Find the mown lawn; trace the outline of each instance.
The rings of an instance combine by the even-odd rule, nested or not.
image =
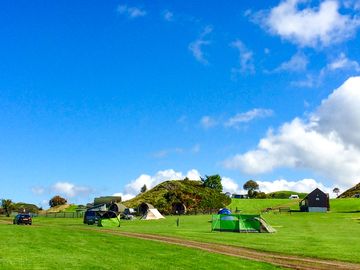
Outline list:
[[[165,267],[172,269],[185,269],[189,268],[204,269],[216,269],[226,264],[226,269],[273,269],[271,266],[195,250],[141,240],[124,238],[119,236],[112,236],[101,232],[102,228],[82,224],[82,219],[62,218],[42,218],[35,218],[33,226],[18,226],[2,224],[0,218],[0,248],[7,253],[0,253],[0,269],[19,269],[19,263],[29,269],[48,269],[48,265],[54,268],[91,269],[108,269],[115,265],[122,265],[122,269],[161,269]],[[327,213],[267,213],[262,216],[278,231],[273,234],[258,234],[211,232],[210,215],[186,216],[180,216],[180,227],[176,225],[177,216],[167,216],[165,220],[146,221],[138,220],[121,222],[121,227],[114,230],[165,235],[201,241],[254,248],[255,249],[327,259],[334,259],[360,263],[360,247],[358,239],[360,232],[360,199],[337,199],[331,201],[331,211]],[[241,208],[243,213],[257,212],[264,208],[290,204],[288,200],[243,200]],[[83,231],[91,227],[94,231]]]
[[[0,269],[129,269],[249,269],[267,269],[271,270],[280,268],[267,264],[250,261],[188,248],[148,241],[110,235],[95,231],[82,230],[89,225],[82,225],[80,219],[60,218],[35,218],[32,226],[5,224],[9,219],[0,218]]]
[[[331,200],[331,211],[327,213],[302,213],[298,212],[288,213],[267,213],[262,215],[264,219],[278,231],[273,234],[246,234],[218,232],[210,232],[210,215],[188,216],[180,216],[180,227],[175,226],[177,217],[171,216],[167,217],[166,220],[150,221],[123,221],[120,230],[138,232],[160,234],[187,238],[201,241],[223,243],[238,246],[243,246],[262,250],[293,254],[320,258],[341,260],[360,263],[360,245],[357,238],[360,234],[360,199]],[[240,200],[243,202],[241,206],[242,213],[259,213],[260,209],[282,205],[288,205],[290,200],[277,200]]]

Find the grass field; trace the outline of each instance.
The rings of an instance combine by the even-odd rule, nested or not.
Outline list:
[[[17,226],[6,224],[10,219],[0,218],[0,249],[7,252],[0,253],[0,269],[17,269],[21,268],[34,269],[109,269],[120,264],[123,269],[186,269],[190,268],[203,269],[217,269],[226,265],[226,269],[277,269],[271,265],[254,262],[165,244],[104,234],[101,227],[83,225],[81,219],[71,218],[50,218],[40,217],[34,219],[34,226]],[[210,215],[186,216],[180,216],[180,227],[176,226],[176,216],[167,216],[165,220],[147,221],[136,220],[121,222],[121,227],[112,230],[157,234],[183,238],[206,242],[213,242],[223,244],[248,247],[260,250],[320,258],[341,260],[360,263],[360,246],[357,239],[360,234],[360,199],[337,199],[331,201],[331,212],[325,213],[267,213],[262,216],[278,231],[273,234],[249,234],[210,232]],[[297,203],[292,200],[240,200],[235,202],[244,213],[256,212],[267,207],[282,206]],[[84,231],[91,227],[96,231]]]
[[[281,269],[269,264],[254,262],[182,247],[166,244],[103,234],[99,231],[83,231],[83,227],[88,228],[88,225],[82,225],[80,219],[60,218],[35,218],[33,226],[21,226],[9,224],[10,219],[0,218],[0,225],[0,269],[129,269],[218,269],[226,266],[226,269]]]

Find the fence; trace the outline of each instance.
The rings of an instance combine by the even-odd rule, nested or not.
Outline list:
[[[48,213],[38,214],[37,216],[53,218],[81,218],[83,217],[85,212],[61,212],[57,213]]]

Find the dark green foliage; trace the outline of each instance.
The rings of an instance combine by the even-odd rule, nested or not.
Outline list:
[[[1,205],[3,209],[3,210],[7,217],[9,217],[13,209],[13,202],[9,199],[2,199],[1,201]]]
[[[259,192],[255,191],[259,189],[259,185],[257,184],[258,183],[252,180],[248,180],[243,186],[244,190],[247,190],[248,192],[249,199],[250,198],[255,198]]]
[[[220,175],[216,174],[218,175],[206,176],[205,176],[206,178],[205,179],[201,178],[201,180],[203,183],[204,187],[207,187],[218,191],[221,192],[223,188],[221,183],[221,179]]]
[[[333,189],[333,193],[337,194],[335,195],[338,196],[340,192],[340,189],[336,187]]]
[[[140,192],[143,193],[147,191],[147,186],[144,184],[141,189]]]
[[[287,199],[292,195],[298,195],[300,199],[304,198],[307,194],[308,193],[302,193],[291,191],[275,191],[277,192],[268,193],[267,196],[268,198],[273,199]]]
[[[14,209],[13,210],[17,212],[35,213],[38,213],[39,209],[40,210],[36,205],[32,204],[25,203],[21,202],[17,203],[16,202],[13,206]]]
[[[256,197],[258,199],[266,199],[267,197],[267,195],[263,192],[257,192]]]
[[[172,210],[172,205],[175,203],[181,203],[185,205],[188,213],[190,214],[195,213],[205,213],[214,212],[230,203],[231,199],[217,190],[207,187],[205,187],[201,181],[183,180],[175,180],[171,181],[167,181],[160,184],[145,193],[141,193],[136,197],[123,203],[129,207],[135,208],[143,202],[149,203],[155,206],[162,214],[171,214]]]
[[[67,200],[58,195],[55,196],[49,200],[49,203],[50,207],[58,206],[59,205],[63,205],[67,203]]]

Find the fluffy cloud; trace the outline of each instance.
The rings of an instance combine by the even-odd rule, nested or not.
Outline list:
[[[266,109],[256,108],[254,109],[253,109],[244,113],[239,113],[229,119],[225,124],[225,126],[230,127],[236,127],[240,124],[243,123],[247,123],[257,118],[264,118],[269,117],[273,115],[273,111],[269,109]]]
[[[235,76],[236,74],[243,73],[253,73],[255,72],[255,68],[253,62],[253,52],[248,49],[240,40],[236,40],[230,44],[230,46],[238,50],[239,54],[239,65],[241,65],[237,68],[232,68],[232,75]]]
[[[210,41],[205,39],[213,30],[214,29],[210,26],[206,26],[205,28],[198,38],[194,41],[190,43],[188,48],[190,50],[197,61],[203,64],[208,64],[208,60],[206,59],[204,54],[203,51],[203,47],[208,45],[211,43]]]
[[[228,177],[222,177],[222,180],[223,192],[229,192],[233,194],[234,193],[239,194],[245,194],[246,192],[242,189],[240,187],[234,180]]]
[[[79,196],[85,196],[90,195],[88,194],[92,192],[91,188],[83,186],[78,186],[72,183],[66,182],[57,182],[51,187],[52,191],[58,193],[67,197],[71,198]]]
[[[126,5],[119,5],[117,9],[117,13],[125,15],[132,19],[145,16],[146,15],[146,11],[143,9],[136,7],[130,7]]]
[[[114,193],[121,196],[122,196],[124,201],[132,198],[139,194],[140,190],[143,185],[146,185],[148,189],[150,189],[159,184],[165,181],[170,180],[180,180],[186,177],[192,180],[200,180],[200,175],[198,171],[194,169],[188,171],[185,176],[182,172],[177,172],[172,169],[165,170],[159,171],[153,176],[145,174],[140,175],[140,176],[125,186],[123,193]]]
[[[360,77],[352,77],[346,81],[343,85],[334,91],[327,99],[323,100],[320,106],[306,119],[296,118],[290,122],[284,124],[276,131],[269,130],[267,136],[260,141],[256,149],[245,153],[236,155],[224,162],[225,167],[237,169],[249,174],[256,174],[269,172],[279,167],[298,168],[304,168],[312,170],[317,173],[325,176],[336,183],[342,185],[352,185],[359,182],[360,176],[360,105]]]
[[[318,7],[311,7],[308,0],[285,0],[268,12],[261,12],[257,14],[256,18],[272,33],[301,46],[317,47],[318,45],[327,46],[337,42],[341,42],[348,38],[352,37],[359,26],[359,21],[356,16],[345,15],[339,12],[339,5],[338,1],[332,0],[328,0],[322,1]],[[309,4],[304,8],[304,4]]]

